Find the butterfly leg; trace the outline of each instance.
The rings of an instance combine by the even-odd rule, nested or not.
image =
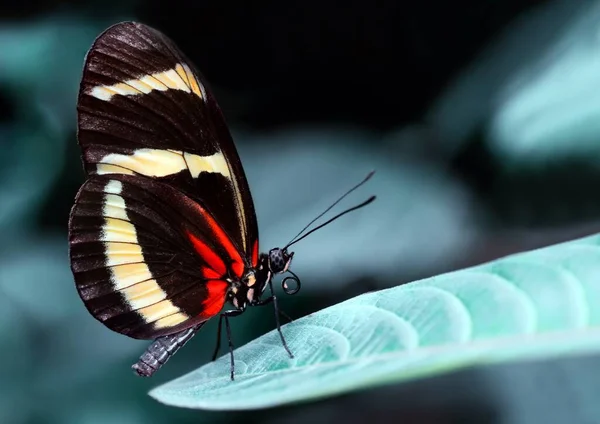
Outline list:
[[[234,373],[235,369],[234,360],[234,356],[233,352],[234,348],[232,341],[231,335],[231,331],[229,321],[229,317],[237,316],[243,313],[245,309],[232,309],[224,312],[220,314],[219,319],[217,337],[217,342],[216,347],[214,351],[212,360],[214,361],[216,358],[220,349],[221,338],[222,322],[224,319],[228,341],[230,356],[230,363],[231,361],[230,370],[231,380],[234,380]]]
[[[258,306],[265,305],[272,302],[274,306],[276,325],[277,330],[280,336],[281,341],[283,346],[291,359],[295,357],[289,348],[281,330],[280,320],[279,318],[280,314],[287,318],[291,322],[291,318],[281,311],[278,304],[278,301],[273,289],[271,280],[268,281],[269,287],[271,294],[271,296],[263,300],[258,301],[255,305]]]
[[[294,321],[290,316],[281,309],[279,309],[279,315],[283,316],[286,320],[290,323]]]
[[[219,317],[217,335],[217,339],[215,348],[212,357],[211,361],[215,361],[219,352],[221,343],[221,335],[222,323],[223,315],[222,313]]]

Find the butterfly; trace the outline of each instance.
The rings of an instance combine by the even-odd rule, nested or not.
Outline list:
[[[219,315],[219,329],[214,359],[219,351],[222,325],[224,321],[229,343],[232,381],[235,373],[229,318],[243,313],[248,306],[274,304],[276,326],[285,350],[292,357],[280,327],[278,301],[273,288],[273,275],[291,273],[281,282],[285,293],[294,294],[300,290],[300,279],[289,270],[294,254],[287,248],[310,233],[346,213],[370,203],[374,197],[342,213],[299,237],[316,219],[307,226],[286,246],[259,253],[258,226],[252,198],[244,170],[222,113],[207,84],[191,63],[170,39],[157,30],[136,22],[123,22],[110,27],[97,38],[86,56],[78,99],[78,138],[87,179],[78,191],[69,219],[69,252],[76,288],[88,311],[109,329],[133,338],[154,340],[132,368],[138,376],[151,376],[210,319]]]

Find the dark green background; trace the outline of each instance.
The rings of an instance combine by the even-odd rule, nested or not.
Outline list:
[[[174,39],[210,81],[234,134],[256,201],[263,250],[286,242],[302,225],[372,168],[379,173],[352,201],[377,193],[377,203],[297,244],[293,270],[303,278],[303,293],[281,301],[285,311],[296,318],[356,295],[492,259],[506,254],[594,233],[598,229],[600,166],[600,65],[595,65],[600,14],[597,2],[512,0],[410,1],[196,1],[124,1],[114,2],[23,1],[0,6],[0,422],[4,424],[55,423],[59,424],[246,422],[253,419],[268,423],[324,422],[389,422],[418,423],[505,422],[516,414],[482,391],[458,400],[448,392],[468,393],[478,376],[469,374],[400,388],[385,388],[316,403],[257,412],[211,413],[175,409],[158,404],[146,395],[148,389],[206,363],[214,345],[215,323],[211,323],[151,381],[133,377],[129,367],[147,345],[110,332],[89,316],[75,291],[67,256],[67,219],[72,200],[83,178],[75,136],[75,102],[84,55],[96,35],[113,23],[132,18],[156,27]],[[238,346],[273,328],[272,311],[264,307],[233,320],[234,341]]]

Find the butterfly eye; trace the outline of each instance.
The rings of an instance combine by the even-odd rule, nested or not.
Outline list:
[[[275,274],[281,273],[285,271],[286,266],[287,262],[282,249],[278,248],[274,248],[269,251],[269,267],[271,271]]]

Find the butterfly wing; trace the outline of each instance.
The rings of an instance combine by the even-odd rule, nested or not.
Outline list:
[[[111,27],[97,38],[86,57],[78,101],[78,139],[82,149],[84,166],[88,175],[122,174],[147,176],[171,185],[201,204],[213,215],[243,255],[256,261],[258,252],[258,231],[252,198],[240,160],[220,109],[206,84],[189,61],[170,39],[158,31],[138,23],[124,22]]]
[[[239,278],[247,267],[256,264],[258,259],[258,232],[252,199],[240,161],[220,110],[208,88],[191,64],[170,40],[159,32],[140,24],[128,22],[111,27],[98,37],[86,57],[78,101],[78,138],[88,179],[78,194],[70,216],[69,231],[71,265],[79,294],[92,314],[111,329],[136,338],[153,338],[191,327],[217,314],[226,300],[226,276]]]
[[[192,199],[169,185],[149,178],[127,175],[111,174],[91,176],[81,188],[71,213],[69,233],[71,264],[78,291],[91,314],[111,329],[135,338],[153,338],[197,325],[217,314],[225,303],[228,284],[223,278],[228,274],[241,274],[244,269],[243,259],[231,241],[204,208]]]

